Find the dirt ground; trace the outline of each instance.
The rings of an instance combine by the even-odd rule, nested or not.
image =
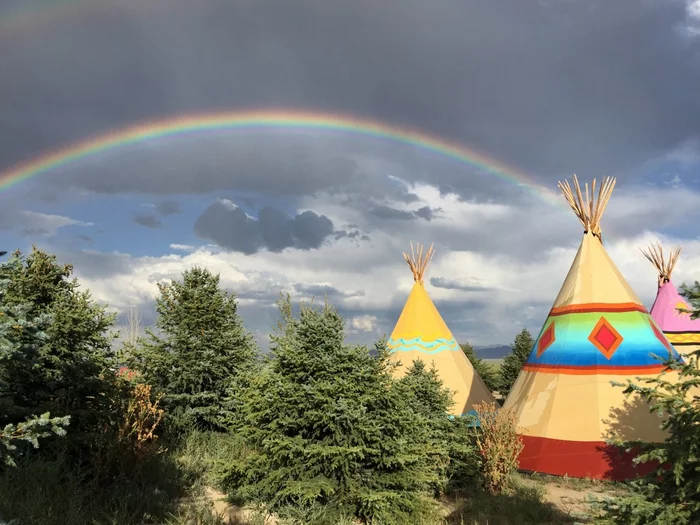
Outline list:
[[[206,497],[212,502],[215,513],[222,517],[228,523],[232,524],[243,523],[247,523],[251,517],[252,511],[232,505],[226,501],[226,495],[212,488],[207,488]],[[279,525],[274,516],[270,516],[265,520],[265,525]]]
[[[552,478],[534,479],[523,476],[520,483],[538,485],[544,487],[545,491],[544,499],[566,514],[573,516],[578,515],[589,515],[591,511],[590,498],[602,499],[620,495],[624,493],[624,489],[609,483],[589,480],[582,480],[562,478]]]
[[[544,487],[545,491],[544,499],[556,507],[563,513],[570,516],[585,516],[591,513],[590,497],[603,498],[621,494],[621,490],[609,484],[593,481],[546,478],[540,479],[523,476],[519,481],[524,485],[535,485]],[[213,504],[215,512],[230,524],[247,523],[251,516],[251,511],[234,506],[226,501],[226,496],[217,490],[208,488],[206,496]],[[271,515],[265,522],[265,525],[278,525],[278,521]]]

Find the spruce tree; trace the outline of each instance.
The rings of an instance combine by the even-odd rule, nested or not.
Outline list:
[[[452,493],[468,488],[472,488],[478,484],[480,458],[474,446],[473,430],[470,426],[471,418],[455,418],[449,415],[449,410],[453,404],[453,393],[444,387],[435,367],[427,368],[422,360],[415,360],[404,376],[397,383],[406,389],[405,397],[413,404],[413,410],[427,418],[430,423],[430,436],[431,442],[428,453],[429,459],[436,469],[439,476],[433,487],[436,496],[443,492]]]
[[[631,484],[633,495],[599,502],[604,512],[605,523],[633,525],[688,525],[700,523],[700,454],[697,447],[700,442],[700,410],[697,394],[700,383],[700,351],[693,351],[682,365],[674,360],[666,361],[667,366],[678,371],[671,376],[663,374],[653,378],[630,380],[624,385],[626,393],[639,395],[660,418],[662,426],[669,434],[664,443],[612,443],[640,451],[635,461],[658,465],[645,478]],[[693,286],[682,286],[681,294],[689,300],[692,309],[691,318],[700,318],[700,283],[695,282]]]
[[[156,301],[158,335],[153,330],[147,330],[147,338],[131,351],[130,365],[141,373],[142,379],[164,394],[163,405],[166,410],[166,420],[174,432],[190,428],[223,430],[230,423],[236,403],[230,397],[236,390],[235,384],[238,377],[253,366],[257,352],[252,336],[245,329],[238,313],[235,295],[220,289],[220,278],[206,269],[194,268],[183,272],[181,281],[159,284],[160,295]]]
[[[246,398],[245,423],[241,431],[253,453],[244,461],[230,466],[228,482],[238,495],[263,503],[271,511],[305,524],[335,524],[344,519],[355,517],[364,523],[401,524],[419,522],[421,516],[434,510],[425,495],[440,479],[430,456],[432,441],[429,418],[414,410],[405,385],[399,385],[392,378],[388,351],[383,341],[374,346],[378,354],[374,358],[367,347],[344,344],[344,320],[335,309],[327,305],[321,309],[302,304],[298,318],[284,314],[292,309],[287,296],[279,302],[284,317],[277,334],[272,337],[272,357],[269,369],[255,378]]]
[[[484,381],[488,389],[492,392],[499,391],[500,387],[500,378],[496,368],[486,362],[478,356],[471,345],[467,342],[460,344],[460,347],[471,363],[475,370]]]
[[[500,393],[507,396],[519,374],[534,346],[534,341],[529,331],[524,328],[515,338],[512,348],[512,352],[504,358],[500,371],[501,382],[500,389]]]
[[[40,347],[44,345],[47,337],[45,330],[49,326],[50,317],[46,314],[30,316],[31,304],[8,304],[7,299],[7,292],[10,281],[4,277],[0,281],[0,414],[4,414],[5,425],[0,426],[0,463],[13,466],[15,457],[23,452],[22,444],[31,444],[34,448],[38,448],[38,439],[53,435],[63,435],[70,420],[69,416],[51,418],[49,413],[22,421],[21,418],[26,415],[25,411],[14,405],[14,393],[10,390],[14,382],[11,372],[19,362],[27,366],[38,354]]]
[[[71,416],[71,439],[78,439],[109,417],[110,401],[114,386],[113,360],[110,351],[113,338],[109,332],[115,317],[106,313],[104,307],[95,303],[87,291],[82,292],[76,279],[71,279],[72,266],[58,264],[56,257],[35,248],[25,257],[18,251],[6,262],[0,264],[0,279],[6,283],[3,300],[5,307],[22,309],[24,317],[30,321],[40,319],[41,331],[26,330],[16,336],[16,344],[21,350],[2,363],[3,387],[3,399],[8,408],[0,412],[0,424],[19,423],[36,414],[51,413]]]

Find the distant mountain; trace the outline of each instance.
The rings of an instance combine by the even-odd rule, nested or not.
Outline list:
[[[511,346],[499,344],[497,345],[474,346],[474,349],[478,357],[485,359],[502,359],[506,356],[511,353],[512,349]]]

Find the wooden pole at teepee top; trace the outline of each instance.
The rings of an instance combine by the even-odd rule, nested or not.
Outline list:
[[[679,258],[682,248],[681,246],[676,247],[669,255],[668,260],[664,257],[662,245],[657,242],[656,245],[651,242],[648,250],[640,249],[646,258],[652,263],[659,273],[658,280],[658,286],[660,287],[667,283],[671,280],[671,275]]]
[[[413,274],[414,280],[422,285],[425,272],[434,254],[434,244],[432,244],[424,255],[423,245],[419,243],[416,243],[416,249],[411,241],[411,254],[403,253],[404,258],[408,264]]]
[[[597,197],[595,193],[596,187],[596,178],[592,180],[590,190],[587,182],[585,185],[585,201],[576,174],[573,177],[573,190],[568,181],[558,182],[558,186],[561,191],[581,223],[584,227],[584,232],[589,232],[598,238],[602,241],[602,234],[600,226],[602,216],[606,208],[613,190],[616,183],[616,179],[612,177],[604,177],[600,186]]]

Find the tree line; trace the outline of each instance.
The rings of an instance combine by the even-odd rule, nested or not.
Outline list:
[[[507,491],[521,447],[511,415],[495,406],[479,405],[480,427],[473,418],[448,418],[452,394],[444,388],[435,370],[416,360],[403,378],[396,380],[384,338],[371,347],[346,343],[344,319],[332,305],[293,304],[288,294],[279,296],[279,321],[272,334],[270,354],[261,353],[239,315],[235,294],[222,289],[218,276],[203,268],[186,269],[179,280],[159,284],[156,327],[114,349],[114,315],[108,314],[73,277],[71,266],[36,248],[26,255],[17,252],[0,265],[0,430],[0,519],[20,519],[19,523],[82,523],[84,514],[71,521],[68,508],[58,522],[19,502],[40,495],[12,493],[22,476],[46,477],[47,465],[55,465],[56,484],[90,488],[83,499],[85,507],[94,506],[94,523],[165,523],[197,472],[207,470],[207,479],[235,500],[263,509],[290,523],[335,524],[355,521],[369,524],[440,523],[440,500],[446,495]],[[646,445],[643,458],[683,463],[641,483],[636,499],[602,505],[602,513],[615,523],[667,523],[653,519],[671,512],[675,523],[694,523],[700,515],[700,487],[696,484],[697,404],[683,397],[699,378],[695,357],[683,366],[682,386],[629,384],[627,389],[640,391],[666,419],[672,437],[664,445]],[[523,329],[498,372],[479,359],[467,343],[461,346],[491,390],[508,393],[533,345],[532,336]],[[211,456],[185,460],[172,452],[187,447],[192,434],[216,444]],[[696,308],[700,305],[700,285],[683,290]]]

